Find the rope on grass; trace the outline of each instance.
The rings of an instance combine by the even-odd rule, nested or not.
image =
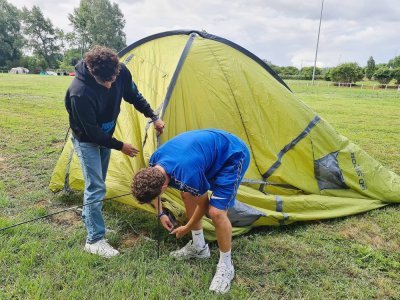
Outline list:
[[[99,200],[94,201],[84,204],[75,206],[65,209],[48,214],[43,216],[28,220],[18,223],[8,226],[1,228],[0,227],[0,232],[23,225],[29,223],[43,219],[47,218],[54,215],[62,213],[67,211],[74,210],[78,208],[108,200],[110,200],[121,197],[129,195],[131,195],[131,193],[127,193],[125,194]]]

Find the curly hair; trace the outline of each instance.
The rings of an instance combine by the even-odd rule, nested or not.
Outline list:
[[[119,59],[116,53],[112,49],[102,46],[95,46],[85,54],[84,60],[90,73],[98,78],[103,81],[112,81],[114,77],[118,75],[120,70],[120,66]]]
[[[163,173],[158,169],[154,167],[151,167],[142,169],[138,172],[136,174],[133,178],[131,186],[132,193],[135,198],[141,203],[148,203],[161,194],[162,187],[165,181],[165,177]]]

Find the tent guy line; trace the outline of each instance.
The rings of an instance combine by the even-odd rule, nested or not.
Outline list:
[[[54,215],[62,213],[67,211],[74,210],[78,208],[96,203],[114,199],[125,196],[130,195],[132,194],[130,193],[120,195],[95,201],[80,205],[75,206],[65,209],[48,214],[43,216],[28,220],[18,223],[8,226],[1,228],[0,227],[0,232],[23,225],[29,223],[43,219],[47,218]]]

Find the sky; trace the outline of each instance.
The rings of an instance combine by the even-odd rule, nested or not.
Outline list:
[[[228,39],[245,48],[261,58],[280,66],[294,66],[299,68],[314,65],[322,0],[300,1],[296,0],[154,0],[110,0],[118,4],[126,20],[125,31],[128,45],[142,38],[159,32],[182,29],[204,30],[209,33]],[[355,62],[364,67],[371,55],[377,63],[386,63],[394,57],[400,55],[400,0],[324,0],[322,20],[317,62],[318,67],[332,67],[344,62]],[[46,17],[50,18],[55,26],[70,33],[73,29],[68,20],[68,14],[73,12],[73,9],[79,6],[79,0],[50,1],[46,0],[8,0],[18,8],[39,6]]]

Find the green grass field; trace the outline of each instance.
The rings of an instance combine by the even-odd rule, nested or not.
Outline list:
[[[211,244],[212,258],[206,261],[176,262],[168,257],[168,253],[186,243],[188,238],[178,241],[163,232],[161,248],[161,258],[157,259],[157,244],[153,241],[157,236],[157,224],[153,215],[116,203],[105,203],[106,222],[113,231],[107,234],[111,243],[124,253],[118,257],[108,260],[83,252],[85,231],[76,212],[67,212],[43,221],[28,224],[0,233],[0,299],[264,299],[400,299],[400,206],[395,205],[355,216],[327,221],[259,229],[234,239],[233,253],[237,273],[230,293],[222,297],[207,292],[218,258],[218,250],[215,243]],[[81,203],[81,195],[53,195],[47,188],[51,173],[61,150],[68,127],[67,113],[64,108],[63,97],[71,78],[33,75],[16,75],[0,74],[0,227]],[[342,134],[354,141],[384,165],[400,174],[400,92],[393,91],[340,88],[323,86],[311,87],[295,81],[287,82],[299,98],[313,108]]]

